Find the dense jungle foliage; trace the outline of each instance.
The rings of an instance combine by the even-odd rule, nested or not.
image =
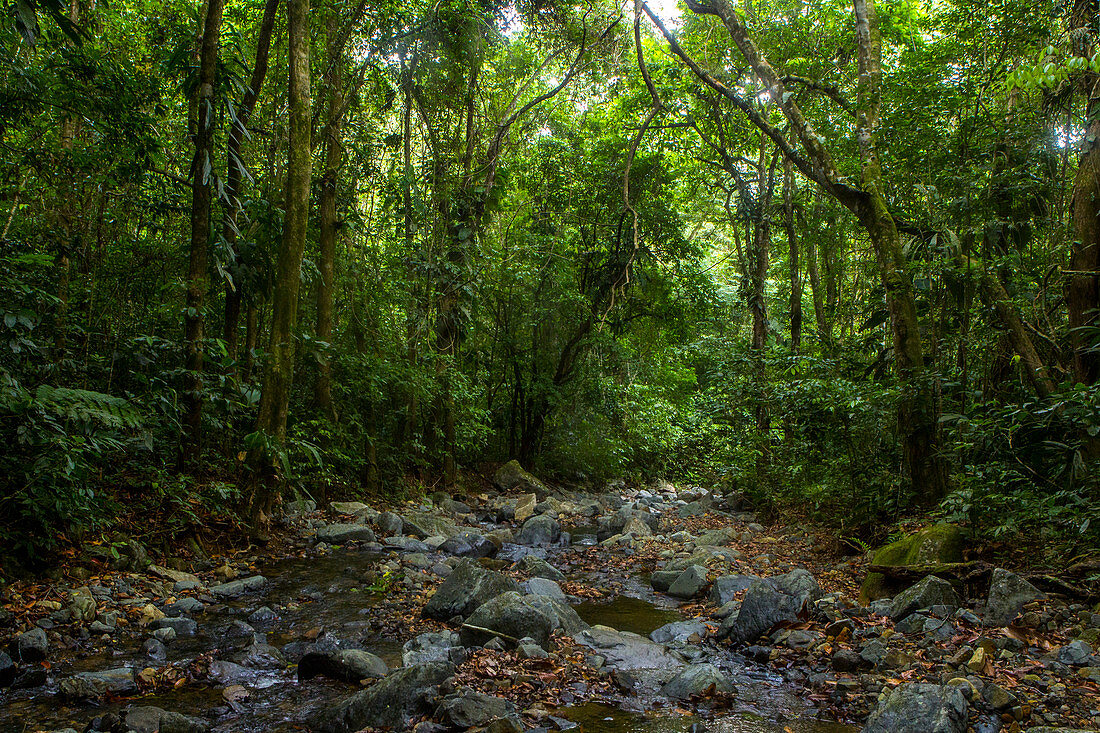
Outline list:
[[[0,525],[8,554],[27,559],[111,530],[118,518],[136,515],[147,538],[182,538],[223,517],[263,530],[282,497],[410,492],[464,481],[488,464],[512,458],[566,483],[662,476],[738,492],[758,510],[797,513],[861,544],[883,537],[897,521],[931,512],[962,523],[986,540],[1021,541],[1070,557],[1100,543],[1097,466],[1100,449],[1100,11],[1095,0],[853,0],[685,0],[684,4],[475,0],[204,0],[7,0],[0,25]]]

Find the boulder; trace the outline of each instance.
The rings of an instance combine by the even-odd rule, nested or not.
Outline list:
[[[611,515],[599,519],[597,530],[597,540],[601,542],[613,536],[623,533],[628,524],[634,519],[639,519],[646,524],[655,533],[659,528],[659,517],[647,511],[635,509],[629,506],[624,506]]]
[[[98,699],[109,693],[115,695],[126,695],[138,691],[134,676],[134,670],[130,668],[117,668],[98,672],[82,672],[62,680],[59,685],[58,692],[62,697],[72,700]]]
[[[45,660],[48,650],[48,641],[45,631],[40,628],[36,627],[16,636],[15,651],[19,659],[24,662],[33,663]]]
[[[515,498],[515,504],[512,518],[514,521],[522,524],[534,514],[537,501],[537,496],[533,493],[526,493]]]
[[[728,677],[712,664],[693,664],[686,667],[661,688],[661,694],[672,699],[688,701],[694,697],[711,695],[715,693],[730,694],[733,690],[733,685]]]
[[[962,561],[963,535],[957,526],[946,523],[940,523],[922,530],[881,548],[875,552],[872,558],[872,564],[888,566],[898,566],[953,563]],[[860,604],[867,605],[874,600],[889,597],[902,589],[879,573],[869,573],[863,584],[860,595]]]
[[[672,585],[680,576],[683,572],[683,569],[666,569],[654,571],[650,576],[650,584],[653,589],[659,592],[667,593]]]
[[[720,529],[710,530],[701,534],[696,540],[696,545],[707,546],[723,546],[728,544],[739,535],[733,528],[722,528]]]
[[[402,661],[405,666],[411,666],[431,662],[443,662],[452,661],[452,650],[462,648],[457,634],[449,629],[441,632],[426,632],[421,634],[405,643],[402,648]]]
[[[0,688],[10,686],[17,676],[18,670],[12,658],[6,653],[0,650]]]
[[[454,570],[432,596],[422,611],[423,617],[446,621],[456,616],[467,617],[488,600],[508,591],[519,591],[517,582],[498,572],[483,568],[471,560],[463,560]]]
[[[256,575],[213,586],[209,590],[215,597],[222,598],[231,598],[260,590],[267,583],[266,578],[260,575]]]
[[[475,558],[490,557],[496,554],[498,546],[484,536],[472,531],[463,531],[445,540],[439,547],[440,551],[454,556]]]
[[[369,506],[361,502],[353,501],[333,501],[329,503],[330,509],[337,514],[341,514],[354,515],[369,510]]]
[[[937,684],[903,683],[881,698],[876,708],[867,721],[861,733],[964,733],[967,729],[968,717],[967,702],[961,690],[954,686],[941,687]]]
[[[736,614],[732,614],[723,621],[719,631],[719,638],[728,638],[736,642],[751,641],[772,628],[778,623],[797,620],[800,613],[820,596],[820,588],[811,574],[803,569],[796,569],[787,574],[756,581],[750,585]]]
[[[344,544],[351,541],[370,542],[376,541],[376,536],[372,528],[368,525],[356,523],[334,523],[318,528],[315,540],[329,544]]]
[[[403,531],[403,521],[401,517],[395,513],[390,511],[379,513],[379,515],[375,520],[375,525],[384,536],[400,535]]]
[[[126,730],[130,733],[206,733],[209,729],[209,724],[201,718],[192,717],[153,706],[132,707],[126,711],[123,718]]]
[[[745,590],[758,578],[747,575],[734,574],[719,577],[713,582],[709,596],[710,601],[717,606],[722,606],[731,601],[738,592]]]
[[[515,537],[515,544],[535,546],[546,546],[554,544],[560,539],[561,533],[560,523],[552,517],[545,515],[535,515],[526,520]]]
[[[694,639],[700,640],[706,637],[708,630],[704,622],[696,619],[668,623],[649,634],[649,638],[653,641],[660,644],[677,643],[685,643]]]
[[[515,565],[518,569],[532,577],[538,577],[560,582],[565,580],[565,575],[559,570],[543,559],[531,555],[527,555],[519,560]]]
[[[681,573],[668,589],[668,594],[678,598],[688,600],[700,595],[707,585],[707,573],[706,568],[698,565],[691,565]]]
[[[435,718],[458,729],[466,729],[484,726],[499,718],[514,715],[516,711],[514,705],[509,701],[467,688],[463,688],[443,698],[436,709]]]
[[[374,654],[359,649],[345,649],[332,652],[315,651],[308,653],[302,657],[298,664],[297,674],[299,680],[307,680],[319,675],[351,683],[358,683],[360,680],[385,677],[389,671],[387,664]]]
[[[86,586],[73,591],[70,610],[74,619],[83,622],[90,622],[94,620],[96,616],[97,606],[96,602],[90,591]]]
[[[553,631],[559,628],[568,634],[573,634],[587,627],[574,610],[565,603],[547,596],[525,596],[510,590],[481,605],[469,616],[460,633],[460,639],[465,647],[483,644],[497,636],[513,643],[524,637],[529,637],[536,643],[545,648]]]
[[[454,674],[454,667],[448,663],[432,662],[408,667],[393,672],[370,687],[315,715],[310,721],[310,729],[318,733],[349,733],[370,727],[406,728],[413,718],[430,711],[430,702],[437,687]]]
[[[517,460],[513,460],[504,464],[493,476],[493,483],[503,491],[521,490],[527,493],[544,493],[546,489],[545,485],[531,474],[524,470]]]
[[[931,574],[896,596],[891,604],[889,614],[892,619],[897,621],[920,609],[927,608],[938,605],[953,607],[958,607],[961,603],[950,583]]]
[[[167,617],[155,620],[149,624],[148,628],[153,631],[161,629],[171,629],[176,636],[193,636],[197,630],[197,624],[193,619],[185,617]]]
[[[534,595],[547,596],[565,602],[567,597],[556,581],[538,577],[534,577],[521,584],[522,590],[529,595]]]
[[[597,625],[573,635],[577,642],[588,647],[604,658],[607,666],[617,670],[662,669],[677,668],[682,665],[680,659],[663,646],[630,632],[621,632],[606,626]]]
[[[457,534],[461,531],[451,522],[447,519],[438,515],[426,512],[410,512],[403,517],[403,530],[406,534],[411,535],[421,540],[436,536],[448,538]]]
[[[1019,576],[1001,568],[995,568],[991,576],[990,585],[984,620],[986,626],[1006,626],[1012,623],[1025,604],[1046,596],[1031,584]]]

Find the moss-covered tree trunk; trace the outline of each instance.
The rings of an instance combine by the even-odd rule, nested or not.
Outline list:
[[[300,271],[306,241],[311,175],[311,133],[309,0],[288,0],[289,130],[284,228],[272,296],[272,319],[267,359],[265,363],[256,432],[265,437],[261,445],[252,448],[249,457],[251,471],[249,491],[254,529],[265,531],[278,496],[279,480],[275,452],[282,449],[286,434],[289,400],[295,365],[295,345],[293,335],[299,303]]]

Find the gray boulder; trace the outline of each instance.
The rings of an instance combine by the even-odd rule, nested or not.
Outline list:
[[[148,628],[153,631],[161,629],[172,629],[176,636],[193,636],[197,630],[197,622],[190,618],[186,617],[164,617],[166,618],[157,619],[150,623]]]
[[[968,714],[966,700],[960,688],[916,683],[903,683],[884,696],[865,724],[862,733],[963,733],[967,730]]]
[[[45,659],[48,651],[48,641],[45,631],[40,628],[36,627],[26,632],[19,634],[16,639],[15,650],[20,660],[24,662],[35,663]]]
[[[526,520],[514,539],[516,544],[535,546],[545,546],[554,544],[560,539],[561,533],[560,523],[552,517],[545,515],[535,515]]]
[[[468,618],[460,633],[460,639],[465,647],[483,644],[497,636],[514,643],[524,637],[529,637],[545,649],[553,630],[560,629],[568,634],[576,633],[587,626],[570,606],[547,596],[525,596],[511,590],[498,596],[479,606]]]
[[[498,549],[494,543],[482,535],[471,531],[463,531],[447,539],[439,548],[441,552],[460,557],[482,558],[494,556]]]
[[[224,598],[230,598],[240,596],[250,592],[255,592],[261,589],[267,583],[266,578],[260,575],[235,580],[218,585],[212,586],[209,590],[215,597]]]
[[[86,672],[78,673],[61,681],[58,692],[62,697],[72,700],[81,700],[98,699],[109,693],[116,695],[124,695],[136,692],[138,688],[135,681],[133,668],[117,668],[98,672]]]
[[[535,595],[546,596],[557,599],[561,601],[566,601],[566,595],[559,585],[555,581],[539,577],[535,577],[526,581],[521,584],[522,590],[529,595]]]
[[[661,694],[667,697],[678,700],[689,700],[694,697],[709,695],[715,693],[731,693],[733,689],[732,681],[713,664],[693,664],[686,667],[661,688]]]
[[[565,581],[565,575],[559,570],[543,559],[531,555],[527,555],[519,560],[515,565],[518,569],[532,577],[536,577],[548,579],[557,582]]]
[[[402,661],[405,666],[411,666],[431,662],[442,662],[453,661],[453,650],[462,648],[457,634],[449,629],[441,632],[426,632],[421,634],[405,643],[402,648]]]
[[[407,534],[423,540],[429,537],[443,537],[448,538],[461,532],[454,524],[447,519],[438,515],[426,512],[414,512],[404,515],[403,520],[403,531]]]
[[[691,599],[701,594],[707,585],[707,569],[698,565],[691,565],[681,573],[668,589],[669,595],[683,599]]]
[[[524,469],[516,459],[504,464],[493,476],[493,483],[499,488],[504,491],[518,490],[529,493],[546,493],[546,487],[542,482]]]
[[[992,574],[984,621],[987,626],[1007,626],[1014,620],[1025,604],[1046,596],[1031,584],[1019,576],[1001,568],[996,568]]]
[[[597,528],[597,539],[601,542],[615,535],[623,533],[625,528],[635,519],[642,521],[655,533],[659,528],[659,517],[647,511],[640,510],[625,506],[608,516],[600,518]]]
[[[454,674],[454,667],[447,663],[433,662],[408,667],[395,671],[368,688],[319,713],[310,720],[310,729],[318,733],[349,733],[370,727],[406,728],[414,717],[430,711],[430,702],[438,686]]]
[[[376,542],[376,534],[369,525],[354,523],[334,523],[318,528],[316,536],[316,541],[331,544],[342,544],[353,541],[368,542]]]
[[[702,620],[695,619],[669,623],[651,632],[649,638],[653,641],[660,644],[677,643],[686,643],[693,637],[704,638],[707,634],[707,626]]]
[[[400,535],[403,530],[403,521],[400,516],[391,511],[381,512],[375,520],[375,524],[379,531],[385,536]]]
[[[783,575],[755,581],[750,585],[736,614],[732,614],[724,620],[719,631],[719,638],[728,638],[735,642],[741,642],[753,640],[779,623],[797,620],[799,614],[820,597],[821,592],[817,582],[809,572],[803,569],[797,569]]]
[[[508,591],[518,591],[519,587],[516,581],[498,572],[485,569],[470,560],[463,560],[454,570],[428,601],[422,612],[423,617],[446,621],[456,616],[467,617],[488,600]]]
[[[130,707],[124,715],[124,723],[127,730],[131,733],[206,733],[209,729],[209,724],[201,718],[192,717],[153,706]]]
[[[650,576],[650,584],[653,589],[659,592],[667,593],[672,585],[680,576],[683,572],[683,569],[667,569],[654,571]]]
[[[516,714],[515,706],[509,701],[467,688],[464,688],[443,698],[436,709],[435,718],[456,728],[465,729],[484,726],[495,720]]]
[[[360,680],[385,677],[389,672],[387,664],[377,656],[366,651],[354,649],[345,649],[332,652],[311,652],[304,655],[298,663],[297,674],[299,680],[308,680],[318,675],[357,684]]]
[[[712,585],[709,598],[712,603],[718,606],[722,606],[731,601],[737,593],[748,588],[757,578],[753,576],[736,574],[718,577]]]
[[[898,621],[918,610],[938,605],[956,607],[960,606],[960,601],[950,583],[931,574],[896,596],[891,603],[889,615],[893,620]]]
[[[604,658],[607,666],[618,670],[663,669],[677,668],[682,665],[681,660],[662,645],[655,643],[636,634],[618,631],[609,627],[597,625],[573,635],[577,642],[588,647]]]

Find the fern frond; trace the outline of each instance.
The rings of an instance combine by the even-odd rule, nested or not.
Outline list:
[[[140,412],[126,399],[99,392],[77,389],[52,387],[48,385],[43,385],[37,388],[35,396],[36,406],[61,420],[73,420],[115,429],[136,429],[142,427],[144,419]]]

